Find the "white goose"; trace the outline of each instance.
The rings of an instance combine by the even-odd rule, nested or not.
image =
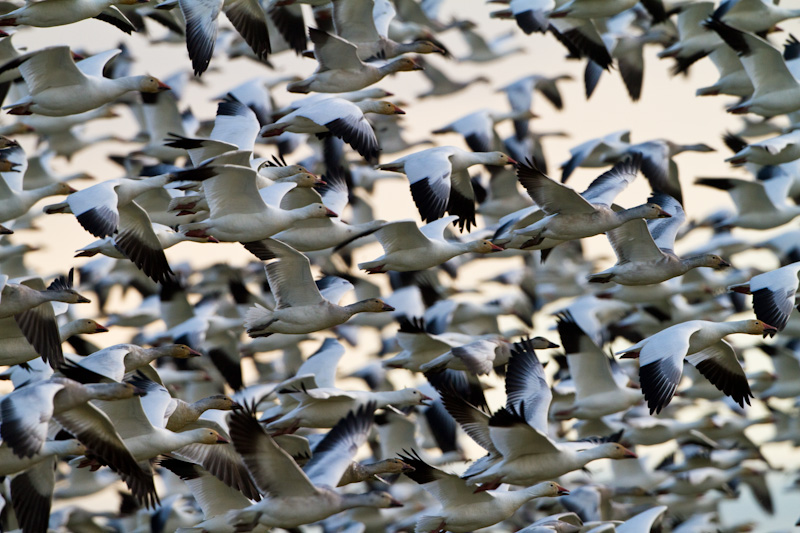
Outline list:
[[[287,245],[272,239],[266,239],[262,241],[245,243],[245,247],[260,259],[266,261],[276,259],[265,266],[270,289],[276,300],[276,306],[273,311],[259,305],[248,310],[245,323],[248,335],[252,337],[267,336],[274,333],[289,333],[296,334],[309,333],[342,324],[351,318],[354,314],[362,312],[387,312],[395,309],[376,298],[369,299],[345,306],[341,306],[323,297],[314,282],[308,258]],[[336,302],[342,296],[339,292]]]
[[[737,209],[737,213],[724,219],[717,224],[720,226],[732,226],[753,229],[770,229],[787,223],[800,215],[800,206],[788,201],[788,194],[794,184],[794,179],[787,175],[780,175],[765,181],[754,181],[735,178],[700,178],[696,179],[697,184],[728,191]]]
[[[264,126],[261,130],[261,137],[277,136],[287,131],[294,133],[331,133],[350,145],[370,162],[376,163],[380,148],[371,125],[365,116],[366,112],[387,115],[406,114],[403,110],[390,102],[368,100],[353,102],[339,98],[328,98],[316,103],[301,106],[300,108],[280,118],[277,122]]]
[[[439,501],[441,509],[432,514],[424,514],[417,519],[416,532],[446,531],[454,533],[465,533],[494,525],[511,517],[520,507],[534,498],[543,497],[554,497],[569,494],[568,490],[554,482],[548,481],[514,491],[476,492],[464,480],[453,474],[449,474],[424,462],[414,451],[399,455],[401,460],[412,466],[414,470],[405,474],[419,484]]]
[[[230,417],[229,422],[232,440],[236,449],[242,456],[253,478],[260,489],[270,497],[244,509],[231,512],[227,517],[240,531],[249,531],[259,524],[269,527],[295,528],[301,525],[322,520],[334,514],[351,508],[363,506],[381,508],[403,506],[387,493],[377,492],[362,494],[339,494],[334,488],[351,462],[356,451],[366,440],[372,424],[374,405],[369,404],[350,412],[337,423],[324,439],[311,461],[301,470],[289,454],[279,447],[273,438],[265,431],[252,412],[235,412]]]
[[[545,239],[568,240],[584,238],[611,230],[630,220],[641,218],[651,219],[658,218],[667,218],[672,216],[656,204],[648,203],[633,208],[616,211],[612,207],[613,199],[636,178],[642,157],[636,154],[632,157],[616,164],[613,168],[595,179],[583,193],[578,193],[572,189],[556,182],[531,166],[519,165],[517,170],[518,178],[536,204],[540,206],[545,216],[540,220],[524,228],[515,230],[515,235],[531,236],[534,245]]]
[[[738,114],[753,113],[766,117],[789,113],[800,109],[800,85],[788,67],[780,51],[761,38],[732,27],[720,20],[716,14],[703,24],[704,26],[714,31],[732,48],[736,51],[754,88],[753,94],[742,102],[728,109],[730,113]]]
[[[40,355],[33,346],[25,337],[13,318],[0,319],[0,365],[18,365],[39,357]],[[74,335],[93,334],[105,332],[109,330],[92,319],[76,319],[59,327],[59,336],[62,343]]]
[[[23,6],[0,16],[0,26],[15,26],[50,27],[66,25],[91,18],[95,18],[112,24],[130,34],[135,28],[131,23],[114,4],[129,5],[141,4],[141,0],[47,0],[27,3]]]
[[[338,215],[318,202],[298,209],[284,210],[279,206],[284,195],[297,185],[293,183],[276,183],[260,192],[257,186],[257,173],[252,168],[235,165],[212,165],[184,171],[182,174],[190,175],[196,171],[202,173],[209,173],[212,177],[203,182],[204,193],[209,207],[209,217],[204,221],[180,225],[179,230],[187,236],[199,238],[211,236],[223,242],[249,242],[264,239],[289,228],[297,221],[312,218],[333,217]]]
[[[429,223],[420,228],[411,220],[401,221],[384,224],[375,234],[384,249],[384,255],[371,261],[359,263],[357,267],[372,274],[390,271],[419,271],[437,266],[459,255],[467,253],[487,253],[504,250],[485,239],[462,242],[446,240],[444,234],[450,223],[457,221],[459,217],[451,215]]]
[[[309,36],[315,46],[314,53],[319,65],[315,73],[305,80],[290,83],[287,87],[288,92],[299,93],[317,92],[334,93],[359,90],[379,81],[389,74],[401,71],[423,70],[421,66],[412,58],[402,58],[396,59],[379,67],[365,63],[359,59],[357,49],[355,45],[339,37],[314,28],[309,28]]]
[[[530,342],[515,343],[508,366],[506,378],[507,405],[490,416],[467,402],[459,395],[440,387],[439,392],[448,411],[477,443],[489,452],[487,456],[473,463],[464,475],[470,485],[483,483],[482,490],[495,488],[502,483],[529,485],[579,469],[592,461],[604,458],[620,459],[637,457],[633,452],[616,442],[554,442],[550,436],[547,421],[552,393],[545,379],[544,370]]]
[[[102,76],[103,69],[106,63],[121,52],[117,49],[97,54],[75,65],[69,47],[65,46],[56,46],[24,54],[0,67],[0,73],[18,67],[30,93],[27,97],[6,106],[11,114],[29,114],[33,113],[50,116],[65,116],[89,111],[112,101],[130,91],[155,92],[170,90],[168,86],[151,76],[144,75],[109,79]]]
[[[156,372],[149,364],[160,357],[173,357],[179,359],[183,359],[200,356],[200,353],[183,344],[170,344],[149,348],[143,348],[135,344],[118,344],[97,351],[81,359],[77,362],[60,369],[63,374],[82,382],[105,380],[120,382],[124,379],[126,374],[141,369],[152,381],[161,382]]]
[[[800,282],[798,278],[800,271],[800,262],[795,262],[772,271],[757,275],[750,279],[747,283],[730,286],[729,290],[740,293],[753,295],[753,308],[758,319],[775,326],[781,332],[786,326],[795,304],[795,298]]]
[[[474,193],[468,170],[469,167],[478,164],[501,166],[517,163],[502,152],[470,152],[451,146],[428,148],[388,163],[377,165],[377,169],[401,172],[407,175],[410,182],[411,193],[423,221],[431,222],[440,218],[447,212],[459,217],[458,225],[462,232],[465,226],[468,232],[475,223]]]
[[[693,365],[720,390],[742,406],[753,396],[742,368],[731,345],[722,338],[733,333],[744,333],[756,335],[774,335],[778,329],[759,320],[746,320],[720,323],[701,320],[691,320],[665,329],[620,352],[623,358],[640,358],[639,376],[643,394],[651,413],[658,413],[669,404],[681,379],[684,360]]]
[[[753,163],[759,165],[778,165],[800,159],[800,130],[795,130],[788,133],[749,144],[725,160],[735,166],[740,166],[746,163]]]
[[[662,282],[685,273],[694,268],[707,267],[718,269],[732,266],[717,255],[705,254],[681,258],[674,253],[674,243],[678,230],[685,220],[685,214],[679,202],[666,194],[655,194],[649,201],[659,206],[672,216],[670,218],[644,221],[640,219],[630,221],[606,233],[617,257],[617,262],[613,267],[601,272],[589,275],[587,279],[593,283],[606,283],[611,281],[624,285],[648,285]]]

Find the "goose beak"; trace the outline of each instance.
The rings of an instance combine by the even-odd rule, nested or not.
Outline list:
[[[161,91],[171,90],[171,87],[165,84],[159,80],[157,80],[158,82],[157,88],[160,92]]]
[[[732,267],[732,264],[723,259],[720,261],[719,268],[727,268]]]
[[[420,404],[428,406],[431,405],[434,400],[430,397],[423,394],[421,399],[420,400]]]
[[[403,115],[407,113],[402,109],[399,107],[395,105],[394,108],[394,113],[396,114]]]
[[[671,218],[672,216],[671,214],[663,210],[664,209],[659,209],[658,213],[657,218]]]
[[[99,333],[108,332],[109,330],[108,328],[102,325],[98,324],[97,324],[95,328],[95,333]]]
[[[557,484],[557,488],[558,494],[559,496],[563,495],[567,495],[569,494],[569,490],[562,486],[558,485]]]
[[[401,472],[414,472],[416,469],[412,466],[408,464],[403,462],[401,469]]]
[[[326,208],[326,216],[329,217],[338,217],[338,214],[330,209]]]
[[[395,308],[385,303],[383,303],[382,311],[386,312],[395,311]]]
[[[391,498],[390,502],[391,502],[389,507],[391,508],[395,508],[402,507],[405,505],[403,503],[393,498]]]
[[[204,355],[201,353],[193,349],[189,348],[189,357],[198,357]]]
[[[220,435],[217,435],[217,439],[216,442],[220,444],[225,444],[229,443],[229,441]]]
[[[78,190],[73,188],[74,187],[68,186],[68,192],[69,194],[73,193],[78,192]]]
[[[78,295],[78,298],[76,303],[91,303],[91,300],[81,295]]]
[[[546,348],[558,348],[559,346],[559,345],[550,341],[548,341],[548,344]]]
[[[518,165],[519,165],[519,162],[509,156],[507,156],[508,162],[507,164]]]
[[[773,337],[779,330],[775,327],[764,323],[764,327],[763,336],[765,338],[768,336]]]
[[[321,177],[316,177],[315,182],[315,184],[320,185],[327,185],[327,182]]]
[[[638,458],[638,455],[632,451],[627,449],[625,449],[624,456],[626,458]]]
[[[244,409],[244,406],[236,402],[232,402],[231,406],[231,410],[237,411],[240,410]]]
[[[501,246],[499,246],[493,243],[489,243],[491,244],[491,251],[496,252],[504,251],[506,249]]]

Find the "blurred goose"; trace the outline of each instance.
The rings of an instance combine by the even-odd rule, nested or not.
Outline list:
[[[59,276],[45,289],[41,278],[24,279],[19,283],[8,283],[8,276],[0,274],[0,320],[12,317],[20,331],[36,352],[49,364],[54,368],[59,367],[64,362],[59,331],[53,307],[49,302],[78,303],[90,303],[90,300],[80,295],[73,287],[73,271],[70,270],[69,276]]]
[[[569,408],[555,413],[558,418],[594,419],[626,410],[640,401],[641,395],[639,390],[619,384],[615,378],[608,356],[583,331],[568,312],[560,316],[557,325],[562,344],[564,348],[571,377],[575,384],[575,400]]]
[[[692,64],[703,58],[723,44],[718,36],[703,25],[703,21],[711,15],[714,8],[714,3],[709,1],[700,1],[686,4],[680,7],[677,23],[679,39],[657,54],[661,58],[670,57],[675,58],[676,62],[672,70],[673,75],[687,73]]]
[[[517,171],[518,179],[536,204],[540,206],[545,216],[540,220],[524,228],[515,230],[515,234],[530,236],[534,245],[546,238],[561,240],[577,239],[602,233],[615,228],[630,220],[641,218],[651,219],[660,218],[669,218],[671,215],[656,204],[650,203],[627,209],[616,211],[611,207],[614,198],[634,180],[638,172],[641,161],[640,157],[635,156],[617,164],[609,171],[596,178],[584,192],[579,194],[572,189],[558,183],[531,166],[520,164]]]
[[[149,348],[143,348],[135,344],[117,344],[95,352],[77,362],[61,369],[64,374],[79,381],[96,380],[103,378],[113,381],[121,382],[128,373],[143,369],[153,381],[161,382],[155,370],[149,364],[160,357],[172,357],[180,359],[200,356],[200,353],[182,344],[170,344]]]
[[[800,159],[800,130],[795,130],[788,133],[753,143],[749,144],[725,160],[735,166],[739,166],[748,163],[753,163],[759,165],[778,165]]]
[[[458,216],[449,216],[433,221],[419,229],[413,220],[386,223],[375,234],[384,249],[384,255],[372,261],[359,263],[358,267],[372,274],[390,271],[418,271],[437,266],[459,255],[466,253],[488,253],[504,250],[487,240],[475,240],[463,242],[446,240],[444,234],[448,226],[458,220]]]
[[[375,298],[354,303],[343,307],[323,297],[313,280],[309,260],[302,254],[287,245],[272,239],[266,239],[262,241],[245,243],[245,248],[263,261],[275,260],[265,266],[270,289],[276,299],[276,306],[274,311],[258,305],[249,309],[246,316],[245,326],[250,337],[268,336],[274,333],[308,333],[328,328],[344,323],[356,313],[365,312],[381,312],[394,311],[394,308]]]
[[[777,24],[787,19],[800,17],[800,9],[781,6],[764,0],[724,0],[714,14],[727,24],[741,30],[756,34],[769,31]]]
[[[709,96],[721,94],[742,97],[748,97],[753,93],[754,89],[752,84],[743,66],[736,53],[730,48],[726,46],[721,46],[712,51],[709,57],[719,72],[719,79],[712,85],[697,89],[696,96]]]
[[[730,113],[738,114],[753,113],[766,117],[789,113],[800,109],[800,85],[789,69],[780,51],[765,40],[732,27],[720,20],[717,15],[704,22],[704,26],[714,31],[732,48],[737,52],[747,74],[755,89],[752,95],[740,103],[728,109]]]
[[[462,479],[453,474],[449,474],[426,463],[412,451],[398,457],[414,468],[414,472],[407,472],[406,475],[419,484],[439,501],[441,508],[434,514],[420,516],[416,523],[416,532],[447,531],[455,533],[464,533],[494,525],[511,517],[520,507],[534,498],[543,497],[552,497],[569,494],[568,490],[552,481],[543,482],[514,491],[476,492]]]
[[[438,388],[446,409],[478,444],[490,453],[471,465],[463,476],[471,486],[482,482],[481,490],[496,488],[501,483],[519,484],[528,486],[548,478],[555,478],[601,458],[619,459],[637,456],[617,442],[555,442],[549,435],[547,420],[552,393],[545,379],[544,370],[530,342],[525,341],[514,344],[506,375],[506,405],[491,416],[446,388]]]
[[[142,0],[121,0],[117,2],[110,0],[46,0],[42,2],[29,3],[0,16],[0,26],[15,26],[19,25],[37,27],[50,27],[66,25],[91,18],[95,18],[109,23],[130,34],[135,28],[132,24],[114,4],[131,5],[142,3]]]
[[[793,178],[786,175],[774,177],[766,181],[753,181],[734,178],[700,178],[696,179],[697,184],[728,191],[737,209],[737,213],[720,221],[717,225],[739,227],[753,229],[770,229],[787,223],[800,215],[800,206],[793,203],[788,202],[788,194],[793,184]]]
[[[561,164],[562,171],[561,182],[565,183],[577,167],[603,167],[610,161],[622,156],[625,150],[630,144],[630,130],[621,130],[599,138],[592,139],[570,149],[570,159]]]
[[[291,113],[280,118],[277,122],[264,126],[261,130],[261,137],[277,136],[286,131],[294,133],[324,133],[329,132],[349,144],[370,162],[377,162],[380,147],[370,124],[366,118],[364,113],[375,113],[385,115],[406,114],[403,110],[390,102],[366,100],[353,103],[340,98],[328,98],[318,102],[302,106]]]
[[[382,60],[391,59],[406,53],[418,53],[422,54],[435,53],[446,55],[446,51],[430,41],[424,40],[418,40],[408,43],[399,43],[388,38],[389,26],[396,13],[393,4],[387,0],[337,0],[332,3],[333,24],[337,35],[344,40],[356,46],[358,58],[363,61]]]
[[[4,319],[0,319],[0,365],[18,365],[36,358],[40,356],[31,343],[27,341],[15,321],[11,317]],[[62,343],[74,335],[93,334],[107,332],[108,329],[92,319],[76,319],[59,327],[59,336]]]
[[[632,8],[639,0],[570,0],[558,6],[547,15],[551,18],[568,17],[593,19],[613,16],[625,10]]]
[[[18,67],[27,86],[30,94],[21,100],[5,106],[11,114],[29,114],[33,113],[50,116],[63,116],[76,114],[92,110],[112,101],[130,91],[155,92],[170,90],[168,86],[151,76],[143,75],[112,79],[104,78],[102,74],[105,64],[120,53],[118,49],[97,54],[76,64],[73,60],[69,47],[65,46],[55,46],[24,54],[0,67],[0,73]]]
[[[321,520],[344,510],[361,506],[381,508],[402,506],[387,493],[379,492],[360,494],[340,494],[334,489],[357,450],[366,440],[372,424],[374,405],[369,404],[350,412],[338,422],[325,438],[320,449],[302,471],[288,453],[281,449],[255,418],[255,413],[240,411],[232,414],[229,421],[233,443],[236,449],[242,456],[252,476],[259,488],[271,496],[258,503],[241,510],[231,512],[227,518],[241,531],[250,531],[259,524],[269,527],[295,528],[301,525]]]
[[[438,371],[448,368],[456,370],[465,370],[476,375],[489,374],[492,369],[507,364],[511,354],[511,343],[502,338],[484,338],[459,346],[454,346],[447,352],[420,366],[421,372]],[[529,340],[534,349],[546,349],[559,347],[544,337],[535,337]]]
[[[314,28],[309,28],[309,36],[315,46],[315,57],[319,64],[317,71],[305,80],[290,83],[287,87],[287,91],[295,93],[322,92],[334,93],[359,90],[379,81],[389,74],[401,71],[423,70],[421,66],[411,58],[402,58],[396,59],[379,67],[365,63],[359,59],[356,46],[342,38]]]
[[[428,91],[421,93],[417,96],[420,100],[426,98],[433,96],[444,96],[459,92],[472,86],[477,83],[488,83],[491,81],[486,77],[480,75],[468,80],[462,81],[456,81],[447,76],[445,72],[433,66],[430,61],[423,61],[423,58],[417,58],[415,62],[423,68],[423,75],[430,81],[431,87]]]
[[[182,172],[191,174],[197,171],[210,174],[211,178],[204,181],[203,188],[209,208],[209,215],[207,220],[180,225],[179,230],[187,236],[200,238],[212,236],[222,242],[249,242],[267,238],[292,226],[295,221],[312,218],[339,216],[319,202],[297,209],[285,210],[280,207],[281,199],[297,185],[293,183],[278,183],[266,188],[261,195],[257,186],[257,174],[252,168],[235,165],[211,165]]]
[[[431,222],[440,218],[447,212],[459,217],[458,224],[462,232],[466,226],[467,232],[475,222],[474,193],[468,170],[470,166],[478,164],[501,166],[516,163],[508,156],[500,152],[468,152],[455,147],[445,146],[422,150],[388,163],[379,165],[377,169],[401,172],[407,175],[410,182],[411,193],[423,221]]]
[[[20,457],[31,457],[42,449],[47,435],[49,421],[54,418],[88,448],[91,453],[110,466],[113,470],[121,475],[137,499],[146,505],[153,506],[158,500],[153,483],[153,478],[142,470],[115,430],[113,425],[103,413],[88,402],[92,399],[114,400],[119,401],[134,396],[135,388],[129,384],[116,383],[83,385],[67,378],[54,378],[44,381],[40,381],[18,389],[4,397],[0,404],[0,413],[2,417],[0,432],[4,442]]]
[[[643,394],[651,414],[661,412],[670,402],[678,386],[682,373],[684,359],[695,367],[720,390],[741,406],[753,396],[742,368],[731,345],[722,338],[733,333],[745,333],[755,335],[774,335],[778,329],[759,320],[745,320],[719,323],[702,320],[691,320],[667,328],[620,352],[623,358],[638,358],[640,362],[639,376]]]
[[[705,254],[683,258],[678,257],[673,251],[675,238],[680,227],[685,222],[685,214],[679,202],[666,194],[654,194],[649,201],[655,203],[671,215],[671,218],[644,221],[640,219],[630,221],[606,233],[617,257],[617,263],[612,267],[602,272],[590,275],[587,279],[593,283],[606,283],[611,281],[624,285],[647,285],[661,282],[683,274],[694,268],[707,267],[718,269],[732,266],[717,255]]]
[[[753,309],[758,319],[770,324],[774,324],[778,331],[782,331],[786,326],[795,304],[796,294],[800,285],[798,278],[800,271],[800,262],[795,262],[775,270],[754,276],[746,283],[730,286],[729,290],[740,293],[753,295]]]

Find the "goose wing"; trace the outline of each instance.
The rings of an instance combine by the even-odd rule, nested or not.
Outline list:
[[[592,213],[596,210],[587,199],[571,188],[554,181],[531,164],[519,164],[517,168],[517,176],[520,183],[526,190],[531,198],[542,210],[545,214],[550,215],[560,213]]]
[[[279,241],[272,239],[244,243],[245,248],[263,261],[278,259],[265,265],[268,281],[271,291],[275,296],[278,309],[293,306],[315,305],[325,301],[313,278],[309,261],[306,256],[289,246]]]

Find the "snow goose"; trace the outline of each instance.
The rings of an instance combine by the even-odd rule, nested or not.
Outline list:
[[[400,326],[396,336],[396,342],[402,351],[395,356],[384,360],[381,364],[388,368],[405,368],[412,371],[421,371],[421,366],[448,352],[454,347],[467,344],[473,340],[469,335],[455,332],[444,332],[438,335],[428,330],[424,318],[407,318],[402,316],[398,318]]]
[[[475,152],[488,152],[497,147],[503,147],[493,127],[500,122],[509,119],[524,122],[527,130],[527,120],[536,117],[529,109],[515,110],[505,113],[500,113],[485,109],[473,112],[445,126],[432,131],[433,134],[442,134],[452,132],[457,133],[463,136],[468,146]]]
[[[332,247],[336,250],[357,239],[371,234],[387,222],[379,219],[350,224],[345,222],[339,217],[324,217],[297,221],[292,227],[274,235],[274,238],[302,252],[322,250]],[[323,183],[315,185],[315,191],[294,189],[281,202],[282,209],[296,209],[320,202],[335,213],[343,213],[349,202],[350,194],[344,169],[339,168],[330,170],[323,177]]]
[[[569,494],[568,490],[554,482],[547,481],[515,491],[477,492],[462,479],[453,474],[449,474],[426,463],[413,451],[399,455],[400,459],[412,466],[415,470],[405,474],[419,484],[439,501],[442,507],[433,514],[424,514],[417,519],[416,532],[448,531],[455,533],[464,533],[494,525],[511,517],[520,507],[534,498],[543,497],[552,497]]]
[[[342,324],[359,312],[381,312],[394,311],[394,308],[375,298],[358,302],[342,307],[331,301],[324,298],[314,283],[308,258],[287,245],[272,239],[266,239],[262,241],[245,243],[245,247],[258,258],[264,261],[274,260],[265,266],[270,289],[276,298],[276,306],[273,311],[259,305],[249,309],[246,316],[245,326],[250,337],[268,336],[273,333],[291,333],[296,334],[309,333]]]
[[[108,418],[88,401],[94,399],[100,399],[121,401],[134,395],[136,389],[129,384],[116,383],[83,385],[67,378],[52,378],[22,387],[5,396],[0,403],[0,413],[2,417],[0,432],[4,442],[20,457],[31,457],[41,450],[47,435],[49,421],[53,418],[80,441],[93,454],[121,476],[138,500],[146,505],[154,505],[158,501],[152,476],[145,473],[125,446]]]
[[[129,34],[136,29],[133,25],[114,4],[131,5],[142,3],[142,0],[122,0],[118,1],[108,0],[44,0],[46,1],[29,3],[19,8],[0,16],[0,26],[15,26],[19,25],[37,27],[50,27],[66,25],[91,18],[96,18],[115,26]]]
[[[667,328],[620,352],[623,358],[638,358],[640,362],[639,377],[645,399],[651,413],[658,413],[669,404],[681,378],[684,359],[695,367],[720,390],[743,407],[752,395],[743,370],[731,345],[722,338],[735,333],[766,335],[777,333],[778,329],[759,320],[746,320],[720,323],[701,320],[691,320]]]
[[[373,421],[374,404],[365,404],[358,409],[347,413],[326,436],[311,461],[301,470],[289,454],[281,449],[255,418],[255,412],[234,411],[229,420],[232,440],[236,449],[242,456],[257,485],[269,497],[242,510],[234,511],[227,516],[239,531],[248,531],[259,524],[270,527],[295,528],[301,525],[322,520],[334,514],[353,507],[366,506],[380,508],[403,506],[385,492],[358,494],[340,494],[334,490],[357,450],[366,440]]]
[[[558,85],[561,81],[574,79],[568,75],[561,75],[553,77],[547,77],[536,73],[519,79],[497,90],[505,93],[511,107],[515,111],[529,111],[533,103],[534,91],[538,91],[559,110],[563,109],[563,100]],[[514,119],[515,134],[518,139],[522,139],[528,135],[528,119]]]
[[[462,81],[456,81],[451,79],[441,70],[433,66],[430,61],[426,61],[420,57],[415,60],[417,64],[423,67],[423,75],[431,82],[431,88],[426,92],[418,94],[417,98],[422,99],[434,96],[444,96],[459,92],[477,83],[491,83],[488,78],[480,75],[468,80]]]
[[[506,406],[495,412],[491,417],[445,387],[438,388],[447,410],[479,445],[488,451],[489,455],[473,463],[464,475],[469,485],[483,483],[482,490],[496,488],[502,482],[526,486],[582,468],[591,461],[603,458],[619,459],[637,456],[616,442],[554,442],[549,435],[547,419],[552,393],[545,379],[544,370],[530,342],[524,341],[514,345],[506,374]]]
[[[747,283],[731,286],[729,290],[740,293],[753,295],[753,309],[758,319],[769,324],[773,324],[778,331],[782,331],[786,326],[795,304],[795,296],[799,287],[798,275],[800,271],[800,262],[795,262],[778,269],[754,276]]]
[[[800,130],[795,130],[788,133],[753,143],[749,144],[725,160],[735,166],[740,166],[750,162],[759,165],[778,165],[800,159]]]
[[[170,227],[160,224],[152,223],[153,232],[157,239],[161,249],[165,250],[181,242],[191,241],[192,242],[219,242],[211,236],[203,237],[192,237],[176,231]],[[117,236],[109,236],[95,241],[77,250],[75,257],[91,257],[100,254],[117,259],[128,258],[121,251],[120,253],[117,242]],[[149,271],[142,261],[142,271]]]
[[[315,45],[315,56],[319,64],[317,71],[305,80],[290,83],[287,87],[288,92],[298,93],[319,92],[334,93],[359,90],[379,81],[389,74],[401,71],[423,70],[421,66],[412,58],[402,58],[396,59],[379,67],[363,62],[359,59],[356,46],[339,37],[314,28],[309,28],[309,36]]]
[[[755,89],[752,95],[744,101],[728,109],[730,113],[738,114],[753,113],[766,117],[789,113],[800,109],[800,85],[789,69],[780,51],[765,40],[727,25],[716,16],[712,17],[702,24],[714,31],[732,48],[737,52],[747,74]]]
[[[6,476],[23,471],[51,457],[59,455],[81,455],[86,453],[86,448],[77,439],[67,439],[63,440],[45,440],[37,453],[29,457],[20,457],[13,453],[12,448],[4,443],[0,448],[0,475]]]
[[[511,355],[511,343],[502,337],[486,336],[490,338],[479,339],[461,346],[454,346],[447,352],[420,366],[421,372],[438,371],[448,368],[455,370],[464,370],[477,375],[488,374],[494,368],[506,365]],[[549,349],[559,346],[543,337],[535,337],[529,340],[534,349]]]
[[[469,53],[465,56],[459,57],[457,61],[466,62],[487,63],[501,59],[510,55],[524,51],[524,48],[517,46],[513,46],[515,33],[513,30],[504,33],[490,39],[484,38],[481,34],[476,31],[477,25],[470,21],[462,21],[455,24],[469,47]]]
[[[703,21],[712,14],[714,3],[709,1],[702,1],[689,3],[681,7],[678,17],[678,26],[679,40],[658,53],[658,58],[673,57],[676,61],[672,71],[674,75],[686,73],[693,64],[704,57],[723,44],[716,34],[702,25]]]
[[[281,199],[297,185],[293,183],[277,183],[264,189],[260,194],[257,184],[257,173],[252,168],[235,165],[217,165],[211,164],[183,172],[182,174],[191,174],[196,171],[210,174],[211,178],[204,181],[203,185],[205,196],[209,206],[209,216],[206,220],[180,225],[179,231],[191,237],[206,237],[210,235],[223,242],[250,242],[267,238],[292,226],[296,221],[311,218],[333,217],[338,215],[320,203],[309,204],[299,209],[285,210],[280,207]]]
[[[800,214],[800,206],[793,203],[788,202],[788,194],[793,184],[793,178],[786,175],[780,175],[765,181],[753,181],[734,178],[700,178],[696,179],[697,184],[728,191],[737,209],[737,213],[720,221],[717,225],[755,229],[770,229],[788,223]]]
[[[712,51],[709,57],[719,72],[719,79],[712,85],[697,89],[696,96],[709,96],[722,94],[741,97],[740,98],[748,97],[753,93],[754,88],[741,62],[735,52],[730,48],[726,46],[721,46]]]
[[[724,0],[713,14],[727,24],[741,30],[756,34],[768,32],[777,24],[787,19],[800,17],[800,9],[788,8],[761,0],[754,1],[730,0]]]
[[[0,365],[18,365],[41,356],[25,337],[14,320],[10,318],[0,319]],[[92,319],[78,319],[69,322],[59,327],[59,336],[62,343],[74,335],[102,333],[109,330]]]
[[[389,406],[400,407],[420,405],[427,405],[432,399],[415,388],[372,392],[364,391],[348,391],[333,387],[306,388],[302,383],[291,388],[284,389],[291,399],[297,402],[296,406],[286,414],[268,423],[268,429],[290,432],[300,427],[315,427],[322,428],[331,427],[349,412],[372,402],[378,408],[385,408]]]
[[[336,34],[341,38],[356,46],[358,58],[363,61],[391,59],[406,53],[436,53],[447,55],[446,51],[430,41],[422,40],[417,40],[410,43],[399,43],[388,38],[389,26],[396,13],[393,5],[387,0],[337,0],[332,3],[333,24]]]
[[[55,46],[24,54],[0,67],[0,73],[12,68],[19,68],[30,94],[24,98],[6,106],[11,114],[29,114],[33,113],[49,116],[63,116],[76,114],[92,110],[110,102],[130,91],[157,92],[170,88],[154,77],[145,75],[110,79],[102,77],[102,72],[106,63],[121,52],[117,49],[97,54],[76,64],[73,60],[69,47],[65,46]]]
[[[624,285],[647,285],[661,282],[683,274],[694,268],[707,267],[719,269],[731,266],[718,255],[704,254],[681,259],[674,252],[674,242],[679,228],[685,220],[685,214],[679,202],[667,194],[657,194],[649,199],[670,214],[671,218],[644,221],[640,219],[630,221],[606,233],[617,257],[617,263],[607,270],[588,276],[588,280],[593,283],[606,283],[611,281]]]
[[[359,152],[369,162],[376,164],[380,147],[371,126],[364,113],[375,113],[385,115],[406,114],[398,106],[386,101],[361,101],[353,103],[339,98],[328,98],[316,103],[304,105],[295,111],[280,118],[277,122],[264,126],[261,131],[261,137],[277,136],[286,131],[294,133],[330,133],[340,138]]]
[[[13,318],[22,334],[38,354],[55,369],[64,362],[61,347],[61,341],[53,307],[49,302],[78,303],[90,303],[88,299],[80,295],[72,286],[73,273],[71,269],[68,277],[60,276],[53,281],[46,290],[41,278],[32,278],[16,283],[8,283],[8,276],[0,275],[0,319]]]
[[[135,344],[118,344],[97,351],[82,359],[61,369],[64,375],[82,382],[95,381],[103,378],[113,381],[121,382],[128,373],[141,369],[154,381],[161,382],[155,370],[150,367],[150,363],[160,357],[172,357],[180,359],[200,356],[201,354],[185,345],[179,344],[171,344],[149,348],[143,348]]]
[[[15,189],[7,180],[0,177],[0,222],[6,222],[23,216],[40,200],[51,196],[66,195],[76,192],[71,186],[65,183],[56,183],[42,187],[29,190]]]
[[[611,207],[614,198],[636,178],[642,158],[635,156],[616,164],[611,170],[596,178],[584,192],[579,194],[575,191],[551,179],[535,168],[524,164],[518,165],[517,175],[520,182],[536,204],[540,206],[545,216],[540,220],[524,228],[515,230],[515,234],[532,237],[533,244],[537,244],[544,239],[568,240],[584,238],[611,230],[630,220],[641,218],[651,219],[660,218],[667,218],[671,216],[658,205],[650,203],[627,209],[616,211]]]
[[[577,167],[602,167],[607,165],[609,161],[622,156],[625,150],[630,144],[630,130],[621,130],[606,135],[602,137],[589,140],[577,146],[570,149],[570,159],[561,164],[562,173],[561,178],[562,183],[566,182]]]
[[[466,226],[467,232],[475,222],[474,192],[468,171],[469,167],[478,164],[501,166],[517,163],[503,152],[468,152],[452,146],[445,146],[422,150],[388,163],[378,165],[377,169],[397,171],[406,174],[410,182],[411,193],[423,221],[431,222],[440,218],[447,212],[459,217],[458,225],[462,232]]]
[[[626,410],[640,401],[641,395],[640,390],[620,385],[615,378],[608,356],[583,331],[567,311],[559,317],[557,325],[562,344],[564,348],[571,377],[575,384],[575,398],[573,404],[567,409],[555,413],[558,418],[594,419]]]
[[[230,22],[251,48],[258,58],[264,59],[270,51],[270,42],[265,11],[256,0],[204,0],[198,1],[176,0],[186,23],[186,45],[195,75],[200,76],[208,68],[217,39],[218,27],[217,19],[221,11],[224,11]],[[168,9],[173,2],[159,4],[160,9]]]
[[[393,271],[419,271],[437,266],[459,255],[467,253],[487,253],[504,250],[485,239],[461,242],[446,240],[444,234],[451,222],[456,222],[459,217],[451,215],[429,223],[419,229],[415,222],[410,220],[387,223],[374,233],[384,249],[384,255],[371,261],[360,263],[357,267],[371,274]]]

